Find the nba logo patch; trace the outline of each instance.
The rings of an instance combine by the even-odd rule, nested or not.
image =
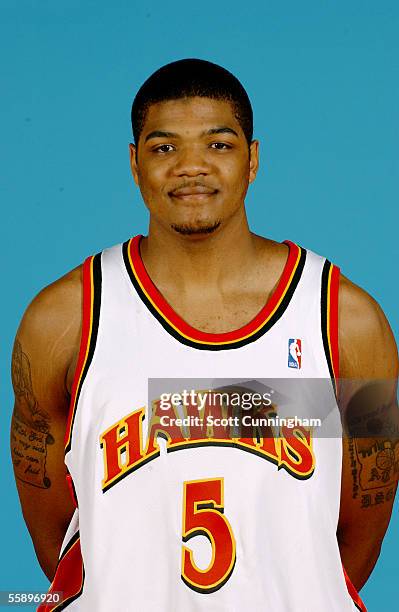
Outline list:
[[[301,339],[294,339],[290,338],[288,341],[288,367],[297,369],[301,369],[302,352]]]

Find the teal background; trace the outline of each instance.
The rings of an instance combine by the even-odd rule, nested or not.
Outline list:
[[[146,233],[147,215],[129,173],[130,103],[142,81],[159,66],[182,57],[199,57],[220,63],[241,78],[254,105],[255,135],[261,142],[261,170],[246,199],[251,228],[276,240],[290,239],[335,261],[345,274],[379,300],[398,338],[399,324],[397,300],[399,81],[398,76],[399,4],[393,1],[255,2],[158,2],[50,1],[0,1],[1,99],[0,163],[1,229],[1,431],[0,458],[2,484],[1,527],[2,552],[0,590],[45,590],[48,584],[38,565],[21,513],[9,461],[8,432],[12,401],[9,366],[13,336],[26,305],[41,288],[81,262],[86,256],[140,232]],[[361,594],[370,612],[397,609],[397,595],[399,519],[396,506],[378,564]]]

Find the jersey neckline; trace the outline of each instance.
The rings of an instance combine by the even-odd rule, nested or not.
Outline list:
[[[204,332],[193,327],[178,315],[162,295],[151,279],[144,265],[140,251],[140,242],[144,236],[138,235],[123,243],[123,255],[126,268],[132,283],[143,302],[164,328],[168,332],[179,341],[194,348],[205,350],[222,350],[238,348],[256,340],[270,329],[281,316],[286,309],[292,297],[303,271],[307,251],[289,240],[283,242],[289,246],[289,254],[276,288],[262,308],[253,319],[243,326],[233,331],[218,333]]]

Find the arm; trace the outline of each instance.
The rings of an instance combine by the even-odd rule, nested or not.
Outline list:
[[[69,392],[80,339],[81,313],[81,272],[79,267],[42,291],[32,302],[25,313],[16,336],[12,360],[12,378],[15,395],[15,402],[11,425],[11,453],[18,492],[24,517],[31,536],[40,565],[50,581],[53,577],[63,539],[74,510],[74,505],[66,481],[66,467],[64,463],[64,439],[69,407]]]
[[[398,373],[398,354],[393,334],[380,307],[369,295],[342,276],[339,291],[339,338],[340,360],[339,402],[343,421],[347,434],[343,439],[343,454],[341,504],[337,536],[343,564],[355,588],[359,591],[367,580],[379,556],[382,543],[391,515],[397,483],[399,467],[399,416],[396,397],[396,384]]]

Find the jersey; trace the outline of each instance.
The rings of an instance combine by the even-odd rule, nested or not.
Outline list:
[[[277,286],[259,313],[246,325],[228,333],[210,333],[194,329],[174,311],[150,279],[140,255],[140,235],[86,259],[83,270],[83,329],[66,436],[65,460],[76,508],[64,540],[51,592],[64,591],[64,604],[41,606],[39,610],[164,612],[268,610],[275,612],[341,612],[366,609],[342,567],[336,535],[340,502],[342,447],[340,416],[335,396],[335,382],[338,376],[338,266],[288,240],[288,257]],[[312,426],[284,423],[283,415],[294,415],[288,385],[300,382],[325,381],[320,430],[334,426],[335,435],[314,435]],[[237,423],[235,410],[227,405],[236,389],[240,399],[250,389],[251,411]],[[281,423],[260,430],[253,410],[255,391],[264,400],[256,415],[280,417]],[[213,390],[230,391],[212,404]],[[187,380],[192,388],[179,393]],[[301,415],[301,401],[297,400],[297,414]],[[301,394],[309,399],[309,389]]]

